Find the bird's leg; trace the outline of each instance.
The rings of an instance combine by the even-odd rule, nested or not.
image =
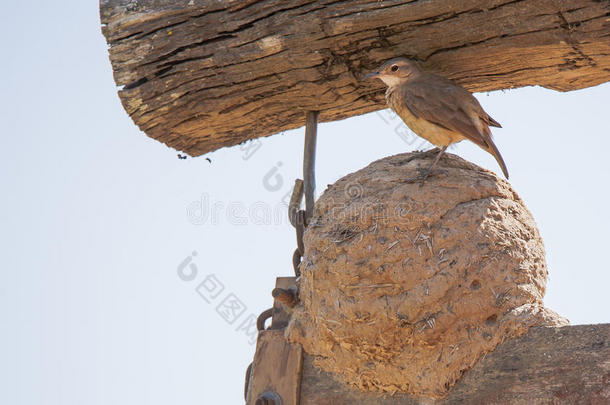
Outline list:
[[[447,145],[440,147],[440,151],[435,158],[432,164],[419,176],[412,178],[406,180],[406,182],[414,182],[421,181],[421,185],[423,185],[425,181],[429,176],[433,169],[436,165],[446,150],[448,146]]]
[[[430,174],[432,170],[438,162],[446,150],[448,146],[446,145],[442,147],[441,148],[430,167],[427,169],[424,175],[425,178],[427,178],[429,174]]]

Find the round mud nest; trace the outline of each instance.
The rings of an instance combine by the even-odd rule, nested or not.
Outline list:
[[[532,216],[509,184],[495,175],[454,155],[445,155],[424,185],[404,182],[431,163],[436,151],[401,154],[382,159],[355,173],[345,176],[327,189],[317,202],[312,220],[304,236],[305,250],[299,283],[300,303],[295,310],[286,333],[289,340],[301,344],[306,352],[315,356],[316,365],[360,389],[388,392],[402,392],[431,397],[442,397],[476,361],[506,339],[521,335],[534,325],[566,325],[568,320],[543,307],[547,273],[544,246]]]

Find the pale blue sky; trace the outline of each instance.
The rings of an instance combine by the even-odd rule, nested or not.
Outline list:
[[[255,350],[238,326],[249,313],[257,314],[271,305],[270,291],[276,276],[292,274],[291,257],[295,244],[293,229],[285,222],[265,225],[237,211],[246,224],[227,218],[227,209],[219,209],[215,223],[192,210],[203,197],[215,205],[254,211],[277,205],[301,172],[302,129],[266,139],[248,160],[238,146],[211,154],[212,164],[202,158],[178,160],[174,151],[140,133],[123,110],[117,96],[100,27],[97,1],[3,3],[0,30],[0,114],[1,226],[0,317],[0,403],[57,405],[88,404],[206,404],[219,399],[226,403],[241,403],[244,371]],[[610,225],[608,210],[610,169],[608,165],[610,84],[569,93],[533,88],[477,95],[488,112],[505,126],[494,135],[509,168],[512,183],[533,214],[545,239],[550,273],[546,304],[576,324],[608,322],[610,269],[605,255]],[[371,114],[319,127],[317,171],[320,188],[380,157],[411,150],[377,114]],[[225,286],[218,300],[233,294],[246,306],[243,316],[230,326],[214,309],[195,290],[209,273]],[[491,170],[499,171],[493,158],[473,145],[463,143],[454,152]],[[181,281],[176,269],[194,250],[198,273],[194,281]],[[277,191],[262,181],[274,167],[281,181]]]

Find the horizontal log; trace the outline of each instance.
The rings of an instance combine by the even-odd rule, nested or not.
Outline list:
[[[337,405],[369,405],[464,404],[528,405],[545,404],[610,404],[610,324],[592,325],[568,326],[559,328],[537,327],[531,328],[527,334],[502,344],[478,362],[471,370],[467,371],[445,399],[435,401],[412,397],[406,394],[382,395],[369,392],[361,392],[337,381],[333,376],[315,367],[311,356],[304,356],[301,386],[300,405],[332,404]]]
[[[320,121],[333,121],[384,108],[382,83],[361,83],[360,77],[387,59],[403,55],[419,59],[425,68],[455,80],[474,92],[534,85],[565,91],[596,85],[610,80],[610,2],[606,0],[348,0],[343,1],[327,0],[207,0],[100,0],[101,20],[121,101],[134,122],[149,136],[194,156],[255,138],[303,126],[306,110],[320,110]]]

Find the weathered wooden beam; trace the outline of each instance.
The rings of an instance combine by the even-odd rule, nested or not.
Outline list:
[[[290,308],[275,297],[274,302],[272,323],[268,329],[264,330],[259,329],[259,334],[257,340],[257,346],[253,362],[248,369],[245,387],[246,405],[298,405],[299,401],[302,366],[302,346],[288,343],[284,337],[284,330],[290,319]],[[285,291],[295,290],[296,277],[277,277],[274,291],[281,289]]]
[[[305,355],[301,385],[300,405],[332,404],[337,405],[411,405],[426,403],[443,404],[493,404],[497,405],[568,404],[610,404],[610,324],[590,325],[568,326],[559,328],[535,327],[519,338],[505,342],[478,362],[471,370],[467,371],[445,399],[435,401],[412,397],[406,394],[384,395],[358,391],[338,381],[331,375],[315,367],[311,356]]]
[[[175,148],[196,155],[255,138],[302,126],[305,111],[318,110],[322,121],[336,120],[384,108],[382,84],[362,84],[359,78],[387,58],[403,55],[418,58],[426,69],[454,79],[472,91],[484,91],[534,85],[565,91],[596,85],[610,80],[610,2],[606,0],[318,0],[216,0],[100,0],[101,18],[117,85],[122,87],[119,94],[125,108],[134,121],[146,134]]]
[[[297,344],[290,344],[283,338],[283,329],[277,330],[265,330],[260,332],[257,341],[257,347],[246,392],[246,405],[299,405],[299,395],[302,367],[302,347]],[[266,399],[279,399],[273,402],[263,400]]]

